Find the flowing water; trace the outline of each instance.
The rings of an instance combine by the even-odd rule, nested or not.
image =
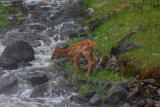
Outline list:
[[[0,74],[0,82],[7,81],[12,85],[4,88],[4,92],[0,92],[0,107],[76,107],[81,106],[74,103],[69,100],[70,96],[76,94],[71,87],[65,87],[63,83],[65,81],[63,75],[61,75],[64,71],[57,70],[53,66],[54,62],[51,58],[51,54],[53,51],[56,44],[65,42],[69,40],[69,35],[73,34],[78,31],[82,30],[82,27],[80,23],[81,17],[80,7],[78,4],[78,0],[24,0],[24,7],[27,12],[23,16],[25,20],[21,23],[16,23],[12,25],[7,29],[6,28],[6,33],[1,36],[0,47],[0,55],[6,47],[6,45],[18,40],[23,40],[29,42],[33,46],[35,53],[35,60],[31,62],[33,66],[23,67],[16,70],[6,70],[0,69],[1,73]],[[46,75],[49,79],[49,81],[42,84],[35,85],[28,81],[31,77],[45,76]],[[7,4],[11,3],[11,0],[2,0],[3,4]],[[13,19],[12,15],[8,18]]]

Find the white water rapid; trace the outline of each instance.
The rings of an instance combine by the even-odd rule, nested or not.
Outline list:
[[[74,103],[69,100],[70,96],[76,94],[71,90],[67,88],[60,85],[61,82],[65,81],[63,76],[57,76],[61,71],[54,69],[53,65],[54,61],[50,58],[56,44],[66,42],[68,39],[67,35],[71,32],[77,31],[81,29],[80,23],[79,22],[80,18],[69,16],[68,13],[65,13],[65,5],[69,6],[75,4],[79,0],[24,0],[24,4],[28,6],[34,5],[35,9],[31,11],[36,11],[40,16],[34,16],[30,11],[24,16],[25,20],[22,24],[18,24],[13,27],[10,27],[4,35],[4,36],[0,41],[0,55],[1,55],[6,46],[9,41],[20,40],[25,40],[30,41],[32,40],[38,44],[38,46],[33,47],[35,52],[35,60],[31,62],[33,66],[28,66],[24,67],[14,70],[6,70],[0,69],[2,73],[0,77],[0,82],[7,78],[12,80],[11,84],[13,85],[7,88],[10,88],[9,93],[0,93],[0,107],[79,107],[80,105]],[[38,85],[34,86],[28,82],[28,77],[36,76],[38,75],[44,75],[42,74],[48,75],[49,81],[43,84]],[[3,3],[6,4],[10,2],[10,0],[2,0]],[[4,92],[6,92],[5,90],[4,88]],[[27,36],[30,35],[30,37]],[[70,11],[67,7],[68,10]]]

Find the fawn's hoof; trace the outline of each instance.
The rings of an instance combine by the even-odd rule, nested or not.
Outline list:
[[[88,78],[88,75],[86,73],[85,77]]]

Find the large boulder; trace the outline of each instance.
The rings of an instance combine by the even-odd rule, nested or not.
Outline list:
[[[18,68],[18,64],[20,64],[22,62],[26,62],[34,60],[34,51],[32,47],[26,42],[22,41],[16,41],[18,42],[14,42],[14,43],[7,46],[4,51],[0,57],[0,67],[1,67],[5,69],[14,69]]]
[[[47,93],[48,88],[48,84],[43,84],[41,85],[40,85],[34,88],[34,90],[32,92],[31,96],[32,98],[41,97],[45,97],[45,93]]]
[[[49,79],[47,75],[43,73],[38,72],[34,72],[29,74],[28,73],[26,80],[30,82],[32,86],[36,86],[42,84],[43,84],[49,81]]]
[[[125,86],[125,83],[120,83],[115,85],[109,90],[108,95],[109,96],[105,99],[105,103],[107,103],[111,105],[116,105],[120,103],[121,102],[123,102],[127,100],[128,91],[127,90]]]
[[[97,94],[96,94],[89,100],[89,104],[94,106],[99,105],[100,105],[101,101],[100,96]]]
[[[137,44],[130,42],[131,43],[127,43],[121,44],[115,47],[112,47],[111,50],[110,54],[117,56],[117,55],[125,53],[131,51],[135,49],[139,49],[143,47],[142,45],[138,44]]]

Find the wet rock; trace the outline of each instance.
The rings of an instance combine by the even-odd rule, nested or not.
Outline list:
[[[88,8],[87,13],[88,11],[88,17],[92,17],[94,14],[94,9],[92,8]]]
[[[18,63],[18,67],[24,68],[26,66],[32,66],[32,64],[31,63],[22,61],[23,62]]]
[[[115,56],[121,54],[125,53],[129,51],[131,51],[135,49],[139,49],[143,47],[139,44],[131,43],[123,43],[125,44],[121,44],[116,47],[111,48],[111,50],[110,54],[115,55]]]
[[[105,82],[103,85],[103,89],[109,89],[112,85],[112,83],[110,82]]]
[[[48,86],[48,84],[42,84],[44,85],[40,85],[36,87],[35,87],[31,95],[32,98],[40,97],[44,97],[46,92],[47,92]]]
[[[58,84],[60,85],[56,85],[50,88],[52,91],[52,93],[48,93],[51,95],[49,96],[55,97],[59,97],[65,95],[65,96],[68,95],[68,96],[72,94],[71,93],[70,90],[75,88],[73,87],[68,87],[65,85],[64,84],[62,85]]]
[[[83,31],[89,31],[89,26],[84,26],[83,29]]]
[[[100,65],[104,68],[113,70],[113,69],[117,72],[119,72],[119,68],[117,60],[117,58],[113,55],[106,54],[106,56],[101,60]]]
[[[76,32],[69,35],[70,40],[71,39],[75,38],[79,38],[80,40],[84,40],[88,39],[89,36],[85,33],[78,33]]]
[[[48,76],[46,74],[38,72],[32,72],[34,73],[29,73],[31,74],[27,75],[27,79],[26,77],[27,81],[29,81],[32,85],[33,86],[34,86],[42,84],[48,82],[49,80]]]
[[[23,41],[18,41],[12,44],[7,46],[4,51],[0,57],[0,67],[4,68],[5,69],[14,69],[18,68],[18,63],[23,62],[23,61],[26,62],[34,60],[34,51],[32,47],[27,43]]]
[[[48,17],[50,13],[45,11],[44,8],[37,7],[33,7],[35,8],[30,12],[36,17]]]
[[[10,14],[8,15],[8,19],[11,21],[16,21],[18,17],[23,17],[23,14],[19,14],[21,13],[17,14]]]
[[[13,94],[17,92],[18,90],[18,81],[16,77],[12,75],[10,75],[5,77],[4,77],[0,79],[0,84],[1,82],[0,89],[0,94]]]
[[[65,63],[66,63],[72,59],[68,58],[62,58],[60,59],[56,59],[52,60],[54,61],[54,66],[60,68],[62,68],[63,69],[65,65]]]
[[[30,27],[26,27],[26,25],[23,29],[23,25],[21,29],[20,27],[19,30],[25,30],[25,34],[24,32],[10,32],[4,36],[2,40],[2,44],[6,46],[6,45],[10,45],[18,41],[24,41],[30,43],[32,45],[33,42],[34,44],[34,41],[41,40],[43,40],[45,44],[50,44],[51,42],[50,38],[48,36],[41,34],[36,34],[40,31],[35,29],[30,29]]]
[[[141,81],[145,84],[155,84],[156,82],[156,80],[154,79],[146,79]]]
[[[119,103],[127,100],[127,98],[128,92],[124,86],[124,84],[118,84],[116,85],[115,85],[110,89],[108,93],[108,97],[105,99],[105,103],[112,104],[110,105],[115,105],[119,104]]]
[[[89,100],[89,104],[92,105],[94,105],[95,106],[100,104],[101,102],[100,96],[96,94]]]
[[[41,45],[40,41],[36,40],[34,42],[33,40],[31,44],[33,47],[37,47],[41,46]]]
[[[88,92],[85,94],[85,98],[89,99],[93,97],[96,93],[95,91],[91,91],[89,92]]]
[[[146,103],[145,99],[142,99],[138,101],[138,105],[143,107]]]
[[[131,100],[138,96],[143,96],[143,95],[145,91],[144,92],[144,87],[138,84],[128,95],[127,98],[129,100]]]
[[[116,57],[112,56],[108,61],[106,65],[106,69],[112,69],[113,70],[114,68],[115,72],[119,73],[117,72],[119,72],[119,68]]]
[[[157,90],[158,95],[160,95],[160,89]]]
[[[146,101],[147,105],[146,103],[146,107],[155,107],[155,102],[151,99],[147,98]]]
[[[75,95],[76,96],[72,96],[71,95],[70,100],[75,102],[76,103],[81,104],[89,102],[88,101],[88,99],[86,98]]]
[[[131,107],[128,103],[125,103],[125,105],[124,103],[122,107]]]
[[[160,107],[160,101],[156,101],[155,107]]]
[[[92,31],[103,22],[104,19],[103,18],[101,19],[96,19],[91,21],[90,24],[91,22],[90,29]]]
[[[83,79],[79,79],[76,81],[80,84],[86,84],[87,82],[87,81]]]
[[[88,84],[92,86],[98,86],[99,84],[100,83],[96,80],[92,80],[88,81]]]
[[[70,88],[71,86],[73,90],[74,88],[73,84],[72,81],[73,83],[72,79],[68,78],[63,80],[58,84],[62,84],[62,85]],[[67,74],[67,73],[66,72],[66,74]]]
[[[12,0],[11,3],[11,5],[15,7],[19,7],[21,3],[20,4],[19,0]]]

